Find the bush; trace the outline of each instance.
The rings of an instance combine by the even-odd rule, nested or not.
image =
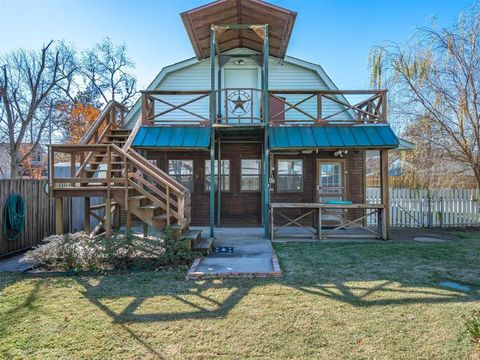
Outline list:
[[[73,270],[77,271],[121,269],[153,269],[166,266],[175,267],[190,264],[194,256],[185,242],[174,239],[172,229],[167,227],[165,231],[159,232],[145,238],[126,232],[116,232],[109,237],[100,236],[95,238],[91,238],[83,232],[63,235],[55,235],[48,237],[44,240],[45,244],[39,246],[28,252],[25,257],[26,261],[33,263],[35,268],[64,271]]]
[[[480,310],[476,310],[471,313],[471,315],[465,321],[466,330],[470,337],[471,341],[475,343],[480,344]]]

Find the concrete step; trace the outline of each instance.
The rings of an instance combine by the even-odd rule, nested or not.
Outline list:
[[[192,251],[200,252],[200,253],[204,255],[208,255],[211,251],[211,250],[213,243],[213,239],[209,238],[208,239],[199,237],[199,238],[194,241],[192,241]]]
[[[188,249],[192,250],[193,248],[193,243],[198,241],[201,235],[201,230],[188,230],[179,235],[177,240],[186,242],[187,244]]]

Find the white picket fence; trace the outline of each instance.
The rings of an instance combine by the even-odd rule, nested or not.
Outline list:
[[[421,190],[398,188],[390,188],[390,221],[392,226],[405,227],[447,227],[456,226],[460,227],[473,226],[480,226],[480,194],[479,190],[467,189],[445,189]],[[380,188],[367,188],[366,197],[366,203],[381,203]],[[367,219],[369,225],[376,225],[376,218],[373,216]]]

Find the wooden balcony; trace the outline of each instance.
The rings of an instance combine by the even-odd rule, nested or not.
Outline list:
[[[269,102],[268,116],[265,116],[264,98],[265,94],[262,90],[251,88],[229,88],[215,91],[212,99],[212,92],[208,90],[194,91],[148,91],[142,92],[142,113],[143,125],[158,126],[262,126],[266,124],[270,126],[294,126],[368,124],[387,123],[387,90],[272,90],[268,92]],[[211,116],[212,108],[216,115]]]

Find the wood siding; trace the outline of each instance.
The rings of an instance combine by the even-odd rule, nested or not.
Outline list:
[[[221,158],[230,160],[230,191],[221,193],[221,226],[261,226],[261,192],[240,192],[241,169],[241,159],[261,159],[261,143],[221,143]],[[209,151],[163,151],[149,150],[145,152],[148,159],[156,160],[159,167],[168,173],[168,160],[179,159],[194,160],[194,190],[191,196],[192,204],[192,226],[207,226],[209,222],[209,191],[204,190],[205,160],[209,160]],[[271,202],[316,202],[316,184],[317,160],[338,160],[339,158],[333,156],[333,151],[308,154],[282,154],[274,155],[274,162],[271,166],[276,166],[276,159],[303,159],[303,191],[290,193],[278,192],[276,186],[276,170],[273,171],[275,178],[275,183],[272,188],[271,197]],[[345,199],[358,203],[363,203],[365,194],[365,175],[364,171],[365,151],[350,151],[345,157],[345,166],[346,192]],[[362,210],[356,210],[349,213],[351,217],[361,214]],[[307,219],[304,223],[313,224],[313,218]]]
[[[230,160],[230,190],[221,192],[221,221],[220,226],[261,226],[261,192],[244,192],[240,190],[240,168],[242,159],[261,159],[261,143],[223,143],[221,146],[221,159],[226,160]],[[168,173],[168,161],[176,159],[194,160],[194,190],[191,195],[192,213],[191,212],[192,221],[191,225],[196,226],[205,226],[209,224],[209,191],[206,191],[204,183],[205,177],[205,161],[210,159],[208,151],[163,151],[147,150],[146,157],[150,160],[156,160],[158,167]]]
[[[333,156],[333,151],[325,152],[320,152],[317,154],[284,154],[274,155],[274,163],[276,168],[278,159],[303,159],[303,191],[299,192],[281,192],[277,191],[277,172],[275,167],[273,172],[275,181],[271,194],[271,202],[311,203],[312,202],[317,202],[316,188],[317,184],[317,160],[325,160],[338,161],[340,158]],[[365,159],[365,151],[351,151],[344,157],[345,185],[345,200],[349,200],[355,203],[364,203],[365,195],[365,173],[364,169]],[[290,209],[281,212],[291,216],[298,216],[302,214],[302,210]],[[349,218],[359,217],[363,210],[355,210],[350,211]],[[303,223],[309,225],[313,225],[313,216],[304,220]],[[282,223],[281,219],[277,217],[276,225]]]
[[[333,89],[315,70],[288,62],[288,59],[282,60],[270,56],[269,65],[269,90],[324,90]],[[179,69],[167,74],[156,87],[148,90],[181,90],[185,91],[192,90],[210,90],[210,63],[207,59]],[[343,109],[341,105],[325,98],[322,107],[322,116],[327,116]],[[188,110],[203,115],[208,114],[208,101],[201,101],[188,105]],[[234,65],[235,57],[226,63],[224,68],[246,68],[259,67],[253,60],[246,57],[244,66]],[[134,107],[126,117],[127,127],[132,128],[136,122],[140,114],[139,108]],[[301,104],[301,109],[316,116],[317,108],[316,99],[312,99]],[[287,120],[307,120],[308,118],[298,111],[290,110],[284,114]],[[169,96],[168,101],[174,104],[180,104],[187,101],[192,97],[180,96]],[[169,119],[174,120],[181,116],[187,120],[191,119],[190,115],[181,111],[174,111],[168,115]],[[307,96],[290,94],[284,96],[292,105]],[[236,54],[253,53],[246,49],[236,49],[228,53]],[[329,120],[345,118],[345,112]],[[167,106],[159,106],[156,111],[166,110]]]

